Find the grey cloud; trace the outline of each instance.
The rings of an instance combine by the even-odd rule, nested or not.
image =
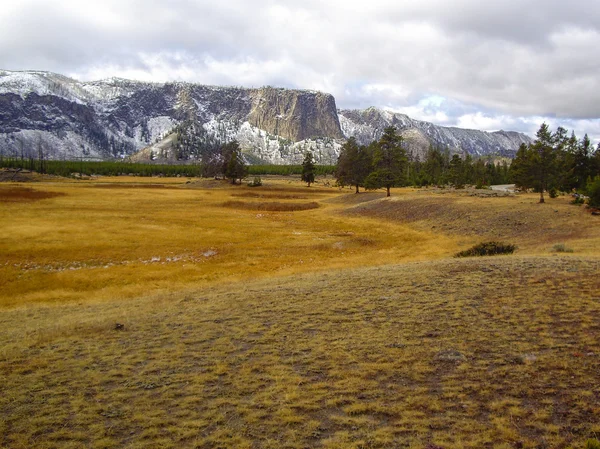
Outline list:
[[[597,44],[600,33],[600,3],[577,0],[566,3],[558,0],[504,1],[442,0],[353,2],[334,0],[326,3],[314,1],[241,1],[212,2],[187,0],[132,0],[88,2],[86,8],[99,8],[97,16],[85,15],[77,2],[23,0],[7,15],[0,14],[0,61],[5,69],[39,69],[88,76],[113,70],[120,73],[148,73],[147,77],[178,78],[200,82],[314,88],[334,93],[340,107],[368,106],[411,107],[429,93],[445,97],[448,103],[430,108],[422,114],[444,113],[450,123],[477,111],[506,117],[551,116],[568,119],[592,119],[600,116],[600,48]],[[363,86],[380,86],[369,90]]]

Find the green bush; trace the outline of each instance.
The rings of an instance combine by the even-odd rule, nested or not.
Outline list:
[[[593,181],[588,184],[586,189],[589,197],[588,202],[590,207],[600,208],[600,176],[597,176]]]
[[[490,256],[491,255],[507,254],[511,254],[515,251],[516,247],[515,245],[507,244],[499,242],[493,241],[478,244],[467,250],[457,253],[454,257]]]
[[[577,197],[575,197],[571,202],[570,200],[570,204],[579,205],[581,205],[585,203],[585,201],[583,197],[579,196]]]
[[[558,190],[554,187],[549,190],[549,194],[550,198],[557,198],[558,196]]]
[[[586,442],[585,449],[600,449],[600,441],[599,441],[596,439],[590,439]]]
[[[259,176],[255,176],[257,177],[254,177],[253,181],[249,183],[248,184],[249,187],[255,187],[262,186],[262,181],[260,177]]]
[[[561,252],[572,253],[573,251],[573,249],[568,247],[564,244],[560,243],[561,244],[555,244],[552,249],[554,253],[555,252]]]

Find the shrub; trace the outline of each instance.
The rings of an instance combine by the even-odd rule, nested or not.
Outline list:
[[[589,439],[586,443],[585,449],[600,449],[600,441],[599,441],[596,439]]]
[[[589,207],[600,208],[600,175],[593,180],[593,181],[588,183],[587,188],[588,197],[589,197],[588,201]]]
[[[557,189],[553,187],[549,190],[549,194],[550,198],[556,198],[558,197],[558,193]]]
[[[516,247],[515,245],[493,241],[478,244],[467,250],[458,253],[453,257],[463,257],[482,256],[486,256],[504,254],[511,254],[515,251]]]
[[[577,205],[581,205],[585,203],[585,200],[582,195],[581,197],[579,194],[579,196],[575,196],[573,200],[569,203],[572,204]]]
[[[252,182],[248,183],[248,186],[251,187],[255,187],[262,186],[262,181],[260,177],[259,176],[255,176]]]
[[[561,244],[555,244],[552,249],[555,252],[561,252],[572,253],[573,251],[573,249],[568,247],[564,244],[560,243]]]

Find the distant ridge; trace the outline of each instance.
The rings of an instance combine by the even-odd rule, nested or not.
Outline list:
[[[502,131],[495,133],[443,127],[412,119],[407,116],[373,108],[362,110],[337,110],[333,95],[315,91],[267,87],[252,89],[247,88],[210,86],[183,82],[154,83],[115,78],[97,81],[82,82],[52,72],[0,70],[0,152],[4,155],[36,155],[41,147],[48,158],[121,158],[135,154],[144,148],[143,156],[150,160],[195,160],[223,143],[237,138],[249,162],[282,164],[299,163],[306,151],[311,150],[319,163],[334,164],[345,139],[354,135],[361,144],[377,139],[386,126],[395,125],[404,137],[408,148],[414,154],[421,154],[432,144],[460,153],[513,155],[520,143],[531,141],[526,135]]]

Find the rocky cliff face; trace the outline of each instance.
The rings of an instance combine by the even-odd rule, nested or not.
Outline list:
[[[318,92],[304,91],[294,91],[267,87],[252,92],[253,100],[252,109],[248,117],[249,124],[273,134],[295,142],[307,139],[312,139],[320,137],[327,137],[339,139],[343,138],[339,122],[334,98],[330,95]]]
[[[257,89],[207,86],[188,83],[147,83],[114,78],[95,82],[81,82],[48,72],[13,72],[0,70],[0,155],[37,156],[40,147],[49,158],[108,158],[129,156],[145,148],[144,155],[148,160],[197,158],[202,152],[234,139],[238,140],[249,161],[280,164],[301,163],[305,151],[312,151],[318,163],[334,164],[345,138],[355,136],[360,143],[366,144],[380,137],[385,126],[396,126],[405,139],[408,150],[414,154],[424,154],[430,143],[456,151],[482,155],[491,153],[512,154],[521,142],[530,142],[529,138],[521,134],[508,132],[486,133],[479,131],[440,127],[429,123],[413,120],[406,116],[372,108],[360,111],[337,110],[334,97],[318,92],[265,87]],[[182,150],[181,139],[188,143]]]
[[[312,150],[320,163],[335,163],[340,145],[335,139],[343,138],[338,119],[335,101],[331,95],[318,92],[271,88],[251,89],[209,86],[186,83],[148,83],[117,79],[83,83],[55,74],[44,72],[18,72],[0,71],[0,151],[5,155],[36,154],[41,145],[49,158],[88,156],[99,158],[124,157],[159,142],[184,123],[194,122],[194,129],[200,130],[194,143],[211,147],[235,139],[239,140],[243,149],[252,161],[272,163],[295,163],[301,161],[305,151]]]

